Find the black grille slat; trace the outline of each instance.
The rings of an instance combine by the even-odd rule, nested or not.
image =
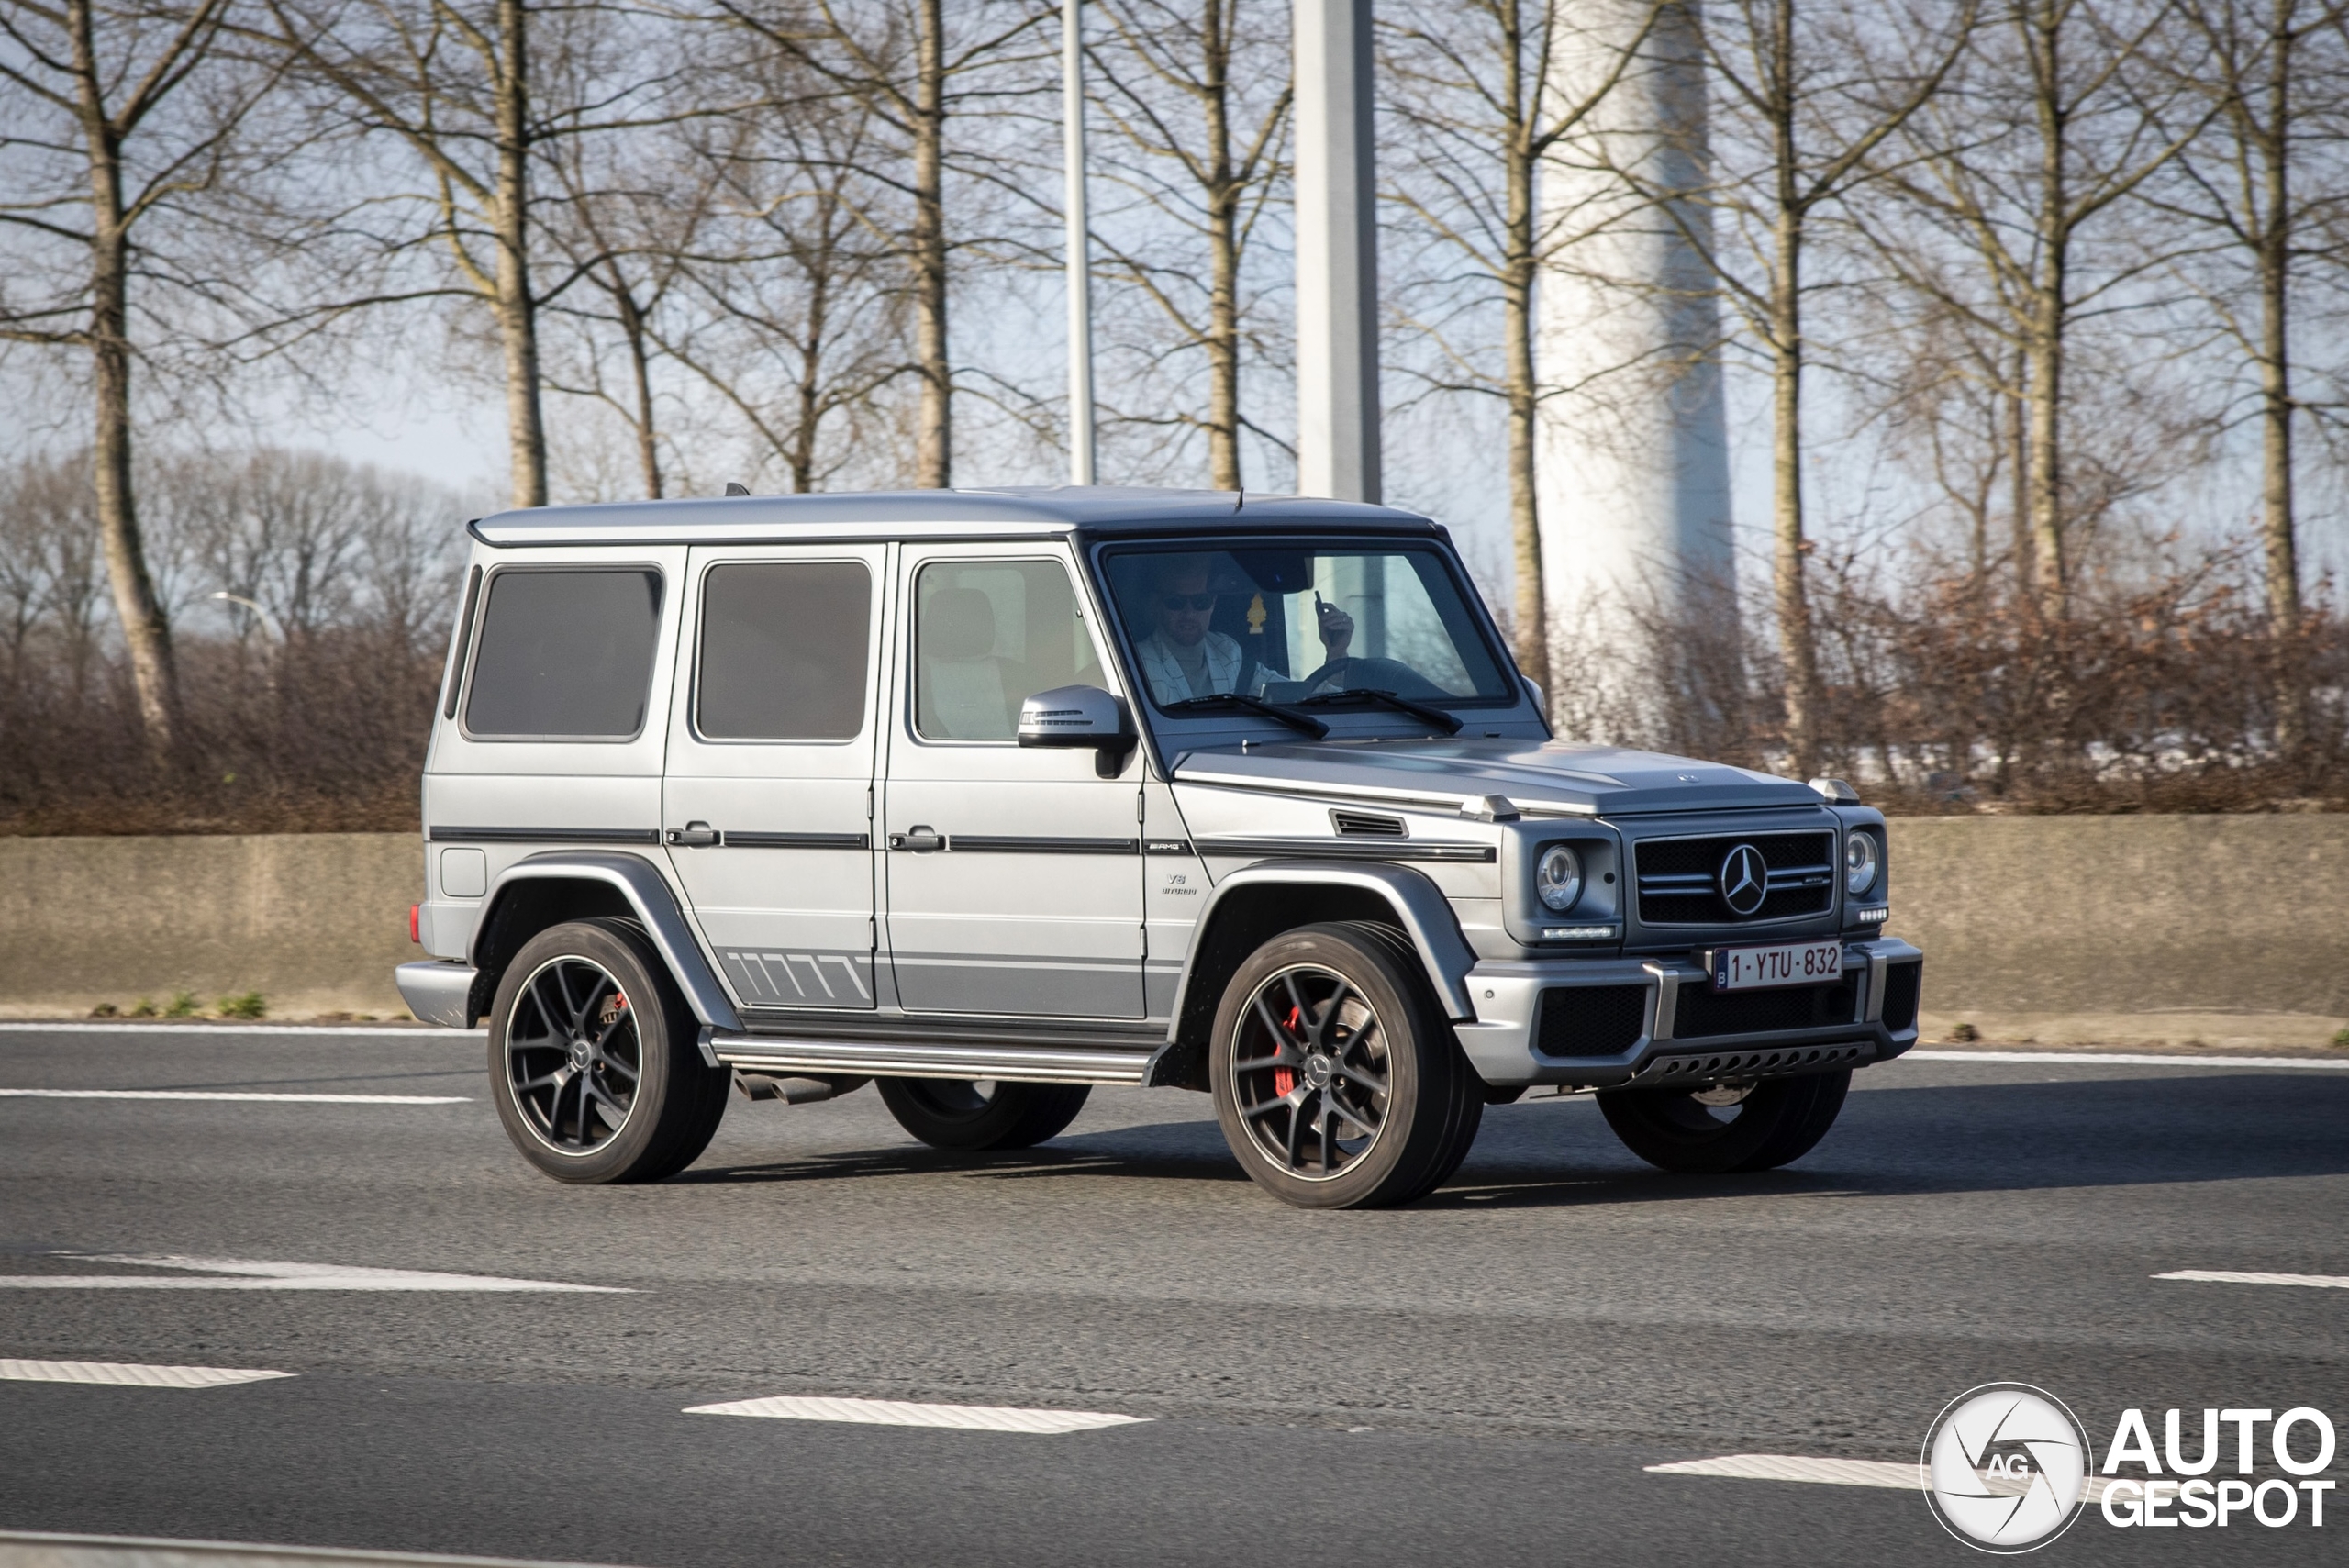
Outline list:
[[[1890,965],[1886,972],[1884,1004],[1881,1018],[1887,1029],[1896,1033],[1905,1031],[1915,1025],[1920,1000],[1921,962]]]
[[[1341,836],[1391,839],[1408,838],[1407,827],[1399,817],[1340,809],[1330,811],[1334,829]]]
[[[1547,1056],[1571,1057],[1615,1055],[1631,1047],[1644,1031],[1647,985],[1628,985],[1551,988],[1542,992],[1536,1029],[1537,1049]]]
[[[1828,830],[1726,835],[1638,841],[1632,846],[1642,924],[1694,926],[1772,921],[1828,913],[1834,906],[1833,834]],[[1716,880],[1722,862],[1738,844],[1751,844],[1761,853],[1772,884],[1760,909],[1741,918],[1720,897]]]
[[[1675,1039],[1696,1039],[1724,1035],[1831,1027],[1854,1022],[1857,994],[1848,980],[1832,986],[1792,987],[1716,994],[1707,981],[1685,981],[1679,988],[1672,1033]]]

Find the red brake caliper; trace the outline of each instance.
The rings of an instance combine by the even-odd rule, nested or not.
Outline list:
[[[1285,1096],[1293,1091],[1297,1080],[1294,1069],[1285,1066],[1276,1066],[1273,1070],[1275,1096]],[[1293,1034],[1301,1031],[1301,1008],[1293,1006],[1286,1025]]]

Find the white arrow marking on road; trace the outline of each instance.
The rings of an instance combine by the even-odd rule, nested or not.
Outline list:
[[[774,1396],[687,1407],[684,1413],[1008,1432],[1045,1435],[1146,1422],[1149,1418],[1097,1412],[918,1403],[841,1397]]]
[[[0,1088],[0,1098],[109,1099],[130,1100],[264,1102],[325,1104],[432,1105],[467,1103],[469,1096],[438,1096],[380,1095],[198,1091],[78,1090],[16,1088]]]
[[[174,1365],[26,1360],[0,1358],[0,1380],[28,1381],[173,1388],[206,1388],[290,1377],[295,1374],[278,1371]]]
[[[1738,1454],[1646,1466],[1647,1473],[1865,1486],[1915,1491],[1926,1489],[1930,1473],[1918,1462],[1898,1462],[1822,1457],[1761,1454]],[[2087,1478],[2087,1501],[2100,1501],[2109,1478],[2092,1475]]]
[[[625,1288],[466,1274],[325,1264],[183,1257],[174,1255],[54,1254],[80,1262],[189,1271],[205,1277],[136,1275],[0,1275],[0,1288],[49,1289],[139,1289],[430,1292],[632,1293]]]
[[[2349,1289],[2349,1276],[2269,1273],[2183,1270],[2151,1276],[2154,1279]]]

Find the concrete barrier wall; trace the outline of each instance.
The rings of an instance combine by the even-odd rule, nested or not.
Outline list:
[[[2349,1019],[2349,816],[1971,817],[1893,822],[1894,930],[1926,950],[1928,1031],[1968,1021],[1992,1038],[2251,1040],[2322,1044]],[[259,989],[277,1017],[343,1010],[395,1016],[401,1009],[388,973],[417,951],[406,941],[406,908],[420,893],[420,846],[408,835],[0,840],[0,1013],[53,1016],[192,990],[208,1008],[222,995]]]

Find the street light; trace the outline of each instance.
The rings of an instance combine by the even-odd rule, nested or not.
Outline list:
[[[1065,261],[1068,314],[1070,412],[1070,484],[1089,486],[1097,482],[1089,274],[1089,221],[1085,137],[1085,101],[1082,67],[1081,0],[1063,0],[1065,197]]]
[[[250,598],[223,590],[215,592],[208,596],[213,600],[241,606],[253,613],[272,639],[282,647],[286,643],[285,634],[274,617],[263,606]]]

